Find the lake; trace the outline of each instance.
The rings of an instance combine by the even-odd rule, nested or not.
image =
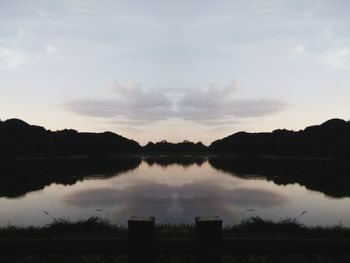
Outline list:
[[[293,218],[306,225],[342,225],[350,226],[350,209],[349,164],[323,160],[261,159],[225,157],[195,157],[185,156],[179,157],[159,156],[150,157],[87,158],[13,161],[2,162],[0,176],[0,225],[40,226],[51,222],[52,218],[65,217],[73,220],[84,219],[94,215],[105,218],[116,224],[125,225],[128,218],[133,215],[142,216],[156,216],[156,223],[194,223],[195,216],[220,216],[226,225],[237,223],[244,219],[254,216],[275,220],[286,217]]]

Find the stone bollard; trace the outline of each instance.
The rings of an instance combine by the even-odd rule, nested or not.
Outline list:
[[[218,216],[214,217],[195,217],[196,229],[196,234],[197,256],[197,263],[214,263],[212,262],[218,263],[222,262],[222,220]]]
[[[136,217],[132,216],[128,221],[128,240],[129,244],[128,255],[128,263],[149,263],[153,262],[154,254],[154,239],[155,221],[155,217]]]

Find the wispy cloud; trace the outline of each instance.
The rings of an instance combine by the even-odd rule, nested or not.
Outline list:
[[[124,102],[126,107],[134,108],[138,109],[138,108],[142,109],[151,108],[163,107],[167,108],[171,105],[171,101],[162,93],[155,90],[147,90],[142,89],[138,82],[130,81],[127,84],[123,85],[118,82],[115,79],[114,83],[113,88],[115,92]]]
[[[266,98],[250,99],[235,98],[239,85],[237,80],[233,80],[230,84],[226,85],[220,82],[215,83],[206,89],[179,89],[179,95],[170,97],[160,90],[152,89],[142,89],[138,83],[134,82],[129,82],[123,85],[116,81],[113,87],[115,99],[82,99],[72,100],[64,103],[65,109],[83,115],[93,117],[109,118],[124,124],[128,123],[132,125],[144,124],[156,121],[163,121],[175,118],[211,125],[225,125],[225,123],[232,123],[242,118],[257,117],[262,117],[282,111],[286,107],[286,103],[278,100]],[[180,97],[180,100],[173,99]]]
[[[292,53],[295,54],[299,54],[304,52],[305,48],[303,45],[298,45],[293,47],[290,49],[291,54]]]
[[[15,48],[1,47],[0,45],[0,69],[10,70],[14,70],[16,71],[21,70],[23,65],[25,64],[27,60],[25,54],[19,49]]]
[[[49,55],[55,55],[59,53],[61,51],[55,46],[51,45],[47,45],[45,48],[46,53]]]
[[[227,85],[220,83],[212,84],[208,89],[191,91],[185,94],[178,104],[179,114],[183,119],[215,125],[219,123],[231,122],[235,119],[253,117],[261,117],[276,113],[284,109],[286,105],[284,102],[278,100],[265,98],[255,99],[248,99],[236,98],[239,84],[237,80],[233,80],[231,84]]]
[[[349,53],[349,49],[347,48],[339,48],[331,51],[326,55],[324,59],[325,63],[329,65],[330,69],[335,71],[338,70],[343,70],[350,69]]]
[[[21,45],[24,38],[25,32],[24,28],[21,26],[16,26],[10,34],[5,37],[0,37],[0,70],[21,71],[28,60],[28,57]]]
[[[225,83],[220,82],[212,83],[209,88],[205,89],[189,90],[178,103],[179,107],[205,108],[211,107],[216,108],[224,106],[232,97],[232,96],[236,91],[239,85],[238,81],[234,80],[228,85],[223,84]]]
[[[81,99],[69,101],[63,104],[65,108],[71,111],[82,115],[94,117],[113,118],[119,121],[133,124],[146,123],[155,121],[164,120],[170,117],[173,104],[167,96],[155,90],[148,90],[142,89],[138,83],[131,81],[124,85],[120,84],[119,82],[115,81],[113,85],[114,97],[113,99]]]

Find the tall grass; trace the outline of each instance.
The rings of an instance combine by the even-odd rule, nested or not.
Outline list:
[[[87,237],[127,237],[127,227],[111,224],[108,220],[94,216],[83,220],[73,221],[68,218],[54,218],[52,222],[42,227],[18,227],[11,225],[0,228],[0,238],[30,238],[43,237],[47,238],[68,237],[82,238]],[[297,219],[283,218],[278,221],[265,220],[259,217],[254,217],[246,219],[235,225],[223,227],[223,237],[277,237],[281,238],[285,237],[321,238],[350,238],[350,227],[346,227],[342,225],[327,227],[308,227],[298,222]],[[157,238],[194,238],[195,234],[195,229],[194,225],[188,224],[161,224],[156,226],[156,230],[155,234]]]
[[[42,227],[18,227],[11,225],[5,226],[7,227],[0,228],[0,238],[11,237],[31,238],[40,237],[114,237],[116,236],[123,237],[127,236],[127,228],[120,226],[111,224],[108,220],[99,217],[93,216],[83,220],[73,221],[67,217],[54,218],[52,222]]]
[[[257,216],[242,220],[239,224],[227,227],[225,227],[223,231],[223,235],[227,237],[271,237],[312,238],[350,238],[350,227],[345,227],[342,225],[323,227],[319,226],[311,227],[306,226],[298,222],[297,218],[282,218],[278,221],[267,220]]]

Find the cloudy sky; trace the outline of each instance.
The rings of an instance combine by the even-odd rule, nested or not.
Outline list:
[[[184,140],[202,141],[207,144],[216,139],[241,130],[252,131],[270,131],[277,128],[300,129],[312,124],[317,124],[334,117],[350,119],[350,2],[345,0],[265,0],[248,1],[166,0],[145,1],[33,0],[0,0],[0,119],[20,118],[30,123],[40,125],[52,130],[67,128],[96,132],[109,130],[137,140],[142,144],[163,139],[176,142]]]

